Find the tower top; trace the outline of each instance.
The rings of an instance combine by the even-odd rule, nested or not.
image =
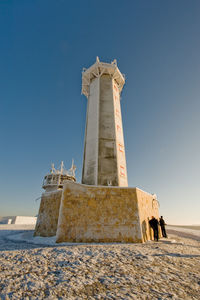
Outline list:
[[[108,63],[100,62],[98,55],[96,58],[96,62],[90,67],[88,69],[84,68],[83,67],[82,76],[82,94],[84,94],[88,99],[89,93],[89,88],[91,81],[95,78],[97,78],[104,74],[108,74],[109,75],[114,79],[115,79],[118,85],[119,91],[120,93],[125,83],[125,75],[120,72],[117,66],[117,62],[115,58],[111,63]]]

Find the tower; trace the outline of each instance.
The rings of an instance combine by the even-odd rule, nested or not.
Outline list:
[[[88,98],[85,135],[84,156],[83,162],[82,181],[83,184],[94,185],[128,186],[125,152],[121,113],[120,96],[125,80],[124,76],[122,75],[117,66],[116,60],[110,63],[106,63],[100,62],[98,56],[96,62],[89,68],[83,70],[82,77],[82,93]]]
[[[120,95],[125,81],[124,77],[120,72],[117,66],[116,60],[110,63],[103,63],[97,58],[96,62],[89,68],[84,70],[82,76],[82,93],[88,98],[85,138],[84,156],[82,178],[82,184],[76,183],[75,174],[75,167],[72,161],[72,168],[67,171],[61,162],[61,168],[56,170],[53,164],[50,172],[45,176],[43,186],[46,192],[42,194],[39,212],[34,236],[56,236],[56,242],[130,242],[142,242],[152,239],[151,229],[149,226],[149,218],[152,216],[159,217],[158,203],[156,196],[145,192],[137,188],[128,188],[123,132],[122,125],[120,101]]]

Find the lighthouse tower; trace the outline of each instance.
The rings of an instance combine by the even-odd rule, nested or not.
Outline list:
[[[89,185],[116,186],[128,186],[125,151],[124,142],[122,122],[120,100],[120,96],[125,80],[124,76],[122,75],[117,66],[116,60],[110,63],[106,63],[100,62],[98,56],[96,62],[89,68],[83,70],[82,77],[82,93],[88,98],[85,136],[84,156],[82,176],[82,183]]]

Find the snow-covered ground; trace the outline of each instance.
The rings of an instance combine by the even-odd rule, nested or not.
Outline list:
[[[189,229],[189,231],[179,227],[168,227],[168,239],[162,239],[158,242],[148,242],[144,244],[121,244],[117,243],[107,244],[55,244],[55,238],[33,238],[33,226],[7,225],[0,225],[0,299],[200,299],[200,230]]]
[[[187,226],[191,228],[189,228],[177,226],[173,226],[169,225],[171,226],[167,226],[167,229],[169,233],[175,234],[179,236],[179,237],[183,237],[190,238],[194,240],[200,241],[200,226]]]

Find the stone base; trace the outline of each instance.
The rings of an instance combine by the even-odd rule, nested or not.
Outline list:
[[[62,193],[62,190],[58,190],[56,191],[43,193],[41,199],[41,201],[38,216],[34,234],[34,236],[40,236],[47,237],[54,236],[56,235],[59,212]]]
[[[46,237],[56,235],[56,242],[61,242],[144,242],[152,239],[152,231],[149,226],[148,218],[151,218],[152,216],[159,217],[158,203],[154,196],[143,191],[137,188],[115,187],[95,186],[91,186],[75,183],[69,181],[64,184],[63,190],[58,190],[53,192],[45,193],[42,195],[38,217],[34,235]]]
[[[59,214],[56,238],[57,242],[138,242],[143,242],[152,239],[152,234],[148,220],[152,216],[159,218],[158,203],[153,196],[137,188],[108,187],[102,186],[89,186],[70,182],[66,182],[64,185],[61,202]]]

